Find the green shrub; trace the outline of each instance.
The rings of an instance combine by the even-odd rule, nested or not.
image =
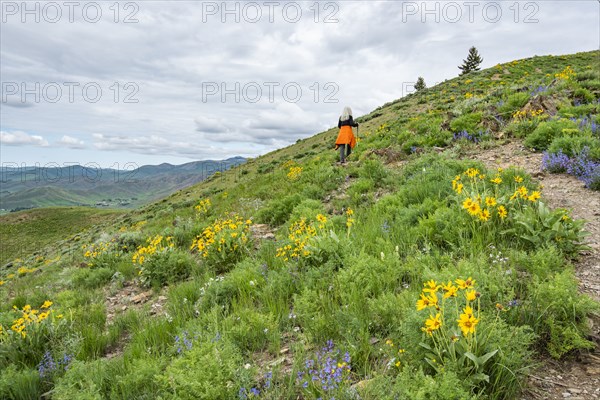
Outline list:
[[[586,247],[584,240],[588,233],[583,230],[584,221],[570,219],[563,209],[550,210],[543,202],[539,201],[529,207],[525,207],[522,211],[517,211],[513,217],[514,221],[513,227],[501,233],[509,235],[506,237],[519,241],[526,249],[533,249],[545,246],[555,246],[568,256],[573,257]]]
[[[589,81],[591,80],[598,79],[600,78],[600,74],[596,71],[588,70],[590,71],[579,72],[575,77],[575,79],[579,82]]]
[[[463,131],[466,131],[470,133],[475,133],[478,129],[482,120],[482,113],[478,112],[463,115],[454,119],[450,123],[450,127],[453,132],[456,133]]]
[[[343,266],[345,257],[350,253],[352,243],[347,236],[338,236],[333,230],[325,231],[309,240],[308,244],[305,248],[310,252],[303,260],[305,265],[312,267],[327,265],[336,270]]]
[[[304,198],[299,194],[292,194],[287,196],[271,200],[267,205],[267,206],[260,210],[257,215],[257,220],[262,223],[265,223],[277,226],[286,222],[295,206],[299,204]]]
[[[129,232],[124,232],[119,235],[117,241],[118,245],[126,252],[136,251],[134,250],[139,246],[145,244],[145,236],[140,232],[135,232],[127,231]]]
[[[340,326],[335,319],[335,315],[340,309],[340,303],[334,299],[331,292],[326,290],[312,289],[307,287],[299,294],[294,296],[294,310],[297,316],[297,322],[303,330],[313,341],[323,343],[331,339],[336,340],[339,336],[339,330],[347,327]]]
[[[100,360],[88,361],[86,362],[77,360],[72,362],[63,377],[59,378],[54,388],[52,398],[58,400],[69,400],[73,399],[92,400],[102,400],[104,396],[103,386],[104,387],[110,384],[108,370],[108,365],[106,360]]]
[[[538,118],[533,118],[531,119],[525,119],[516,121],[512,121],[506,128],[506,133],[511,136],[518,138],[525,138],[535,130],[538,126],[540,122]]]
[[[247,259],[234,266],[236,267],[227,275],[209,279],[200,290],[200,297],[197,301],[197,308],[205,312],[209,310],[214,306],[218,306],[227,311],[234,302],[238,302],[255,297],[264,281],[264,277],[262,276],[260,266],[251,260]]]
[[[588,90],[584,88],[579,88],[575,90],[573,94],[573,98],[574,102],[578,102],[583,104],[587,104],[591,103],[595,100],[595,96]]]
[[[173,399],[208,400],[226,400],[237,398],[239,387],[250,381],[252,370],[245,370],[243,359],[238,349],[225,339],[210,341],[195,341],[190,349],[182,353],[182,356],[175,358],[162,374],[157,376],[160,385],[166,393],[164,397]]]
[[[180,283],[169,288],[167,308],[170,316],[180,323],[194,317],[196,313],[195,306],[201,295],[201,291],[206,281],[197,278],[193,280]]]
[[[574,157],[582,151],[584,147],[588,147],[590,159],[595,160],[600,160],[600,139],[595,137],[583,136],[569,136],[567,137],[559,137],[554,139],[548,148],[548,152],[554,154],[560,151],[564,154],[570,157]]]
[[[302,201],[295,207],[290,215],[289,221],[295,221],[300,219],[304,217],[308,220],[314,220],[318,214],[325,214],[325,210],[321,201],[311,199],[307,199]]]
[[[374,192],[375,187],[373,181],[369,179],[365,178],[359,178],[347,189],[347,193],[352,201],[352,203],[358,206],[364,203],[370,203],[373,199],[373,195],[369,196],[370,193]]]
[[[538,151],[547,149],[554,139],[561,136],[576,132],[578,132],[576,123],[570,120],[564,119],[542,122],[541,122],[531,134],[527,136],[524,142],[525,145]]]
[[[566,118],[578,118],[593,114],[600,114],[600,106],[597,104],[584,104],[579,106],[561,106],[558,111],[559,116]]]
[[[41,398],[42,388],[38,371],[34,369],[17,369],[17,365],[13,364],[6,368],[2,368],[0,375],[0,398],[10,400],[36,400]]]
[[[558,358],[575,349],[588,349],[593,348],[595,344],[585,339],[589,331],[587,315],[599,308],[597,303],[585,294],[579,293],[577,283],[571,269],[558,272],[545,281],[539,282],[535,279],[530,286],[530,294],[523,307],[525,316],[538,335],[552,357]]]
[[[144,285],[149,286],[160,287],[166,284],[176,282],[184,279],[189,276],[196,265],[194,258],[187,252],[176,250],[153,254],[154,255],[146,259],[140,269],[140,277]]]
[[[99,287],[110,281],[110,280],[114,273],[111,269],[105,268],[97,268],[95,269],[83,268],[74,271],[72,275],[72,282],[75,287],[91,289]]]
[[[597,93],[600,91],[600,79],[595,79],[591,80],[587,80],[580,83],[581,87],[594,92]]]
[[[434,376],[428,375],[420,368],[405,366],[398,375],[393,378],[386,376],[379,376],[363,387],[360,393],[362,398],[371,400],[387,398],[392,398],[418,400],[475,400],[477,397],[471,394],[469,389],[465,382],[456,373],[451,371],[439,373]]]
[[[525,92],[520,92],[509,95],[502,105],[498,109],[499,113],[505,118],[511,118],[514,113],[519,110],[526,105],[530,97],[529,93]]]
[[[440,131],[433,132],[427,135],[424,140],[423,145],[429,147],[442,147],[448,145],[452,141],[453,137],[452,132],[445,130],[438,130]]]
[[[384,183],[387,173],[382,163],[377,159],[372,158],[370,159],[364,160],[359,171],[359,176],[362,178],[368,179],[373,182],[376,187],[381,187]]]
[[[125,364],[125,371],[114,375],[110,387],[110,398],[144,400],[149,400],[156,399],[161,389],[155,377],[163,371],[165,362],[163,358],[141,358],[131,360]]]
[[[173,343],[177,326],[170,321],[171,317],[158,317],[148,318],[146,317],[141,325],[131,332],[131,340],[125,351],[125,356],[127,359],[132,358],[142,358],[151,355],[156,357],[164,355]]]
[[[244,309],[239,311],[239,315],[231,314],[223,323],[224,330],[233,343],[241,350],[249,353],[261,351],[270,346],[274,349],[278,348],[280,334],[276,323],[272,315],[262,314],[250,309]]]
[[[176,226],[173,230],[173,236],[175,244],[178,247],[187,249],[194,237],[197,232],[193,228],[192,224],[191,219],[186,221],[179,221]]]
[[[442,117],[428,115],[427,117],[422,117],[420,116],[415,118],[408,123],[408,129],[412,131],[416,134],[422,136],[426,136],[432,133],[435,133],[441,131]]]

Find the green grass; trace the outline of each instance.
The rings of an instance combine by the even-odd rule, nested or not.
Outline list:
[[[124,215],[123,211],[107,210],[101,210],[79,207],[70,207],[66,208],[48,208],[11,213],[0,217],[0,266],[16,258],[26,258],[30,255],[36,253],[42,254],[43,250],[48,246],[84,231],[106,223],[111,223],[118,217]]]
[[[571,262],[582,250],[582,221],[573,221],[566,210],[549,210],[537,196],[538,183],[522,171],[511,168],[502,171],[486,170],[478,162],[457,159],[464,150],[500,145],[490,133],[480,144],[452,140],[454,132],[483,130],[526,139],[552,116],[527,115],[519,122],[514,112],[527,110],[534,90],[571,65],[579,78],[558,81],[543,91],[561,113],[581,112],[572,95],[578,87],[597,78],[598,51],[565,56],[534,57],[462,76],[383,106],[361,118],[361,139],[346,167],[338,167],[332,146],[337,128],[260,157],[158,201],[124,214],[76,209],[39,210],[2,217],[2,235],[27,252],[40,250],[21,273],[0,272],[0,324],[7,333],[0,336],[0,396],[33,399],[51,390],[52,398],[186,398],[227,399],[241,397],[272,399],[360,398],[507,399],[518,397],[534,359],[542,354],[560,359],[591,347],[587,318],[599,305],[578,291]],[[591,142],[589,128],[545,133],[542,127],[535,133],[554,149],[560,145],[573,151]],[[446,298],[442,286],[458,286],[457,279],[475,282],[470,304],[477,319],[475,334],[463,334],[456,320],[470,317],[465,310],[468,289]],[[25,338],[10,329],[28,304],[37,311],[47,299],[53,302],[48,320],[27,325]],[[132,287],[152,293],[150,302],[110,311],[106,298]],[[55,361],[71,355],[76,360],[41,378],[36,368],[51,355]],[[416,307],[430,280],[435,280],[438,307]],[[258,238],[243,227],[247,222],[268,224],[260,228],[276,238]],[[429,336],[422,329],[438,315],[442,325]],[[465,208],[469,200],[491,213],[471,215]],[[48,238],[44,246],[25,247],[27,238]],[[211,205],[202,213],[193,207],[208,198]],[[50,259],[65,248],[71,252],[68,258]],[[337,376],[324,386],[319,373]],[[584,106],[588,117],[598,116],[597,108]],[[588,90],[598,100],[600,93],[587,84]],[[243,224],[238,226],[234,214],[241,215]],[[508,210],[503,218],[499,204]],[[249,397],[253,388],[260,396]]]

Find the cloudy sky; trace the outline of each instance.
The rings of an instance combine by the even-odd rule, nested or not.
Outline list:
[[[469,47],[475,45],[484,59],[483,68],[534,55],[563,54],[600,49],[600,1],[514,1],[500,2],[313,1],[308,2],[258,1],[254,2],[220,1],[41,2],[1,1],[1,65],[0,157],[3,165],[34,164],[97,163],[105,167],[133,164],[183,163],[195,160],[258,156],[334,126],[344,105],[350,105],[358,117],[387,102],[402,97],[420,74],[429,86],[456,76]]]

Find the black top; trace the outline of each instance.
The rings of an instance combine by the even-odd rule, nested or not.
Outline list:
[[[358,127],[359,125],[358,123],[354,121],[352,116],[350,116],[348,120],[341,121],[341,116],[338,122],[338,128],[342,128],[340,127],[345,126]]]

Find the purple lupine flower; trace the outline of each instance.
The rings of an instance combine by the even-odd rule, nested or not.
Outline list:
[[[388,233],[390,229],[390,226],[387,220],[386,219],[383,223],[381,228],[384,233]]]
[[[46,351],[44,354],[42,359],[38,365],[38,371],[40,378],[44,378],[52,375],[56,372],[66,371],[70,364],[73,357],[72,355],[68,354],[63,355],[63,357],[57,361],[55,361],[50,351]]]
[[[541,169],[546,170],[552,173],[557,173],[566,172],[568,169],[570,164],[570,160],[568,156],[563,153],[560,149],[557,153],[552,153],[544,152],[542,158],[542,164]]]
[[[270,388],[271,387],[272,377],[272,372],[270,371],[264,375],[265,381],[263,388],[266,390]]]

